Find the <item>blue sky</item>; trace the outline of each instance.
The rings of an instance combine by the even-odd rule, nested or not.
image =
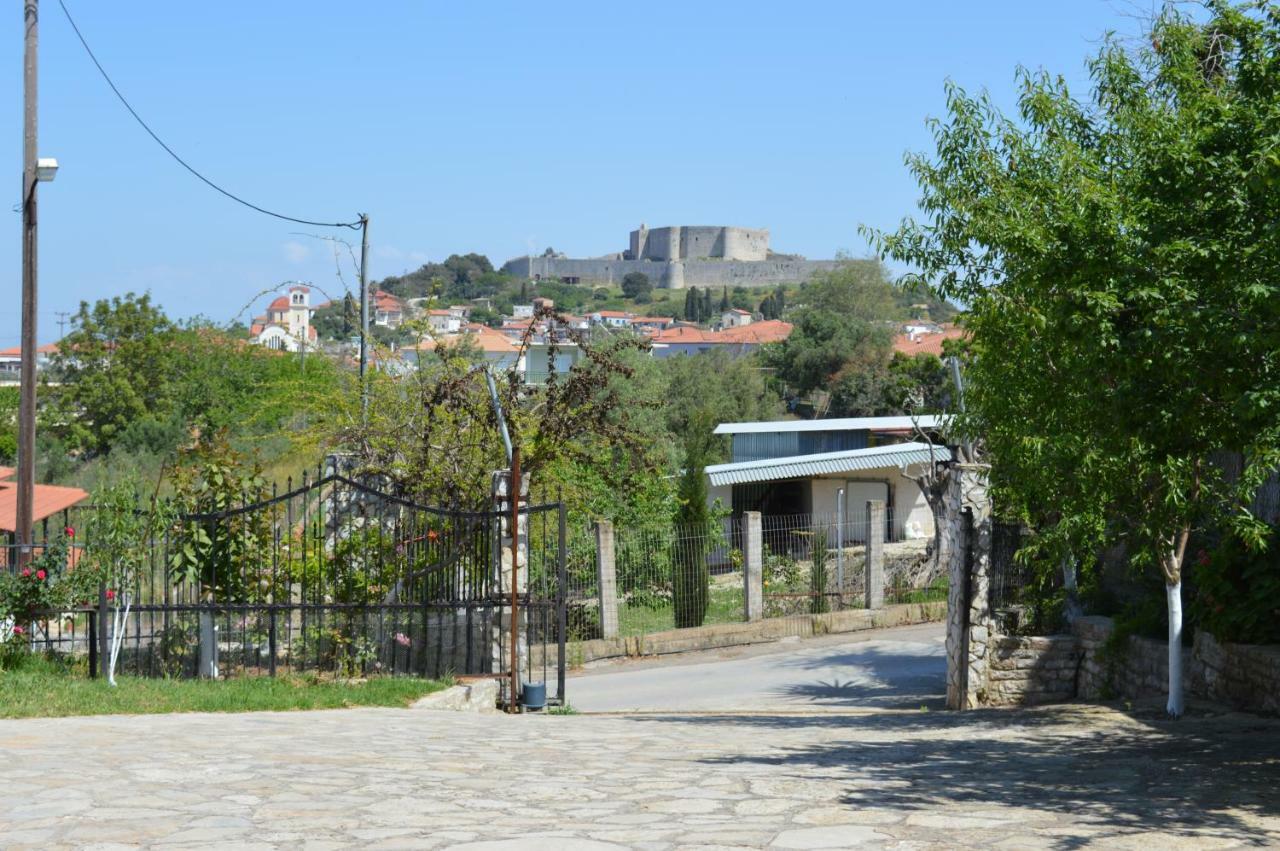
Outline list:
[[[774,249],[824,259],[841,250],[866,253],[858,224],[888,228],[915,209],[916,189],[902,164],[903,152],[929,148],[925,118],[942,113],[944,79],[991,91],[999,102],[1013,106],[1013,70],[1018,63],[1062,73],[1083,89],[1084,63],[1108,28],[1133,33],[1141,0],[833,2],[456,3],[270,0],[197,3],[66,0],[86,37],[133,105],[176,150],[210,177],[261,205],[303,218],[346,220],[363,210],[371,215],[372,277],[399,273],[455,252],[481,251],[496,262],[550,245],[577,257],[621,250],[636,224],[728,224],[771,228]],[[147,138],[98,77],[54,0],[43,0],[41,36],[41,155],[60,159],[59,178],[41,190],[40,339],[57,337],[57,311],[74,311],[79,301],[148,289],[171,315],[231,319],[254,294],[287,280],[307,280],[339,293],[330,244],[294,232],[323,233],[267,218],[235,205],[194,180]],[[15,203],[21,172],[21,22],[16,5],[0,24],[0,66],[9,70],[0,107]],[[0,242],[0,268],[8,270],[10,298],[0,305],[0,345],[15,345],[19,336],[19,215],[11,213],[10,238]]]

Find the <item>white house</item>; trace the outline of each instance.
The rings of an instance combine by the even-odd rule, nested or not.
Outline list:
[[[750,311],[734,308],[722,312],[720,316],[720,324],[722,328],[732,328],[741,327],[750,324],[754,319],[753,315]]]
[[[735,516],[747,511],[761,511],[767,526],[801,514],[833,518],[849,530],[848,541],[865,534],[865,504],[872,499],[885,502],[889,539],[932,537],[934,529],[932,513],[919,488],[909,475],[926,465],[951,459],[946,447],[922,441],[916,428],[935,436],[942,423],[938,416],[923,416],[914,421],[909,417],[884,417],[721,424],[714,433],[733,436],[733,461],[707,467],[710,500],[731,508]]]
[[[466,319],[457,315],[450,309],[437,309],[427,310],[427,320],[433,334],[450,334],[460,332]]]
[[[317,338],[316,329],[310,324],[314,310],[310,304],[310,288],[303,285],[292,285],[286,295],[278,297],[269,304],[265,315],[254,318],[250,331],[251,342],[277,350],[293,352],[299,351],[304,345],[313,346]]]

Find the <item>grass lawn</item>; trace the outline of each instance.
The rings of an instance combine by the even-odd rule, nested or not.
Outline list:
[[[104,679],[92,680],[57,661],[34,655],[18,662],[17,667],[0,671],[0,717],[11,718],[112,714],[150,714],[184,712],[228,712],[301,710],[369,706],[405,707],[424,695],[444,688],[448,683],[407,677],[377,677],[365,681],[343,682],[304,676],[245,677],[219,681],[153,679],[117,676],[118,687],[111,688]]]
[[[656,608],[624,605],[619,606],[619,634],[624,635],[640,635],[674,629],[674,608],[670,604]],[[708,611],[703,625],[740,622],[744,620],[743,588],[739,587],[717,587],[713,584],[709,591]]]

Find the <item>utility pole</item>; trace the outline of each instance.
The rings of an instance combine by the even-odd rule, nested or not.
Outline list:
[[[24,0],[24,122],[22,200],[22,264],[20,402],[18,430],[18,479],[16,511],[16,539],[18,546],[18,565],[25,565],[31,558],[35,464],[35,447],[37,279],[37,92],[38,0]]]
[[[362,423],[367,422],[368,402],[368,389],[366,377],[367,367],[367,352],[369,329],[369,301],[367,285],[368,229],[369,220],[367,215],[362,213],[359,217],[362,235],[361,253],[359,279],[361,322],[359,358],[359,375],[361,398]]]
[[[65,311],[55,311],[58,318],[59,332],[59,342],[65,337],[65,326],[70,313]]]

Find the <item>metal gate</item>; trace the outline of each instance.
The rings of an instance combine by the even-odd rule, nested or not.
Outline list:
[[[260,675],[317,670],[344,676],[406,674],[430,677],[510,676],[512,631],[516,630],[521,679],[546,682],[550,703],[564,702],[566,609],[565,510],[560,502],[520,508],[526,554],[518,574],[521,590],[512,601],[510,571],[502,571],[503,511],[458,511],[416,503],[377,479],[323,473],[204,511],[180,515],[163,536],[149,542],[150,556],[123,588],[101,588],[98,601],[87,600],[72,612],[53,613],[35,626],[33,644],[42,649],[89,653],[92,666],[100,655],[110,611],[127,599],[130,611],[122,630],[121,671],[138,675],[193,676],[215,655],[220,675]],[[76,509],[71,521],[78,531],[72,563],[94,547],[95,508]]]

